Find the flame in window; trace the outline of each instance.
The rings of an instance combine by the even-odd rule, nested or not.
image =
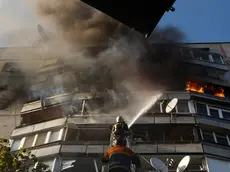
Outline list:
[[[191,81],[188,81],[186,86],[186,90],[188,91],[192,91],[201,93],[205,93],[205,89],[209,90],[210,91],[211,91],[214,96],[223,97],[225,97],[224,90],[224,88],[215,88],[214,85],[205,85],[199,84],[195,82]]]
[[[203,87],[196,83],[191,81],[188,81],[186,86],[186,90],[188,91],[192,91],[202,93],[204,93],[204,87]]]
[[[224,93],[224,89],[222,88],[220,88],[216,93],[215,91],[214,95],[220,97],[225,97]]]

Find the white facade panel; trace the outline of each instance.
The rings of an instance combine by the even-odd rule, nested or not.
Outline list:
[[[54,145],[56,146],[51,146],[43,148],[32,150],[31,153],[35,155],[37,157],[43,157],[53,155],[58,154],[60,149],[60,145]]]
[[[15,129],[12,134],[11,137],[15,137],[23,135],[25,135],[37,132],[44,130],[48,130],[52,128],[57,128],[61,126],[65,125],[65,123],[66,119],[64,118],[60,118],[62,119],[57,119],[50,121],[41,123],[28,126]]]

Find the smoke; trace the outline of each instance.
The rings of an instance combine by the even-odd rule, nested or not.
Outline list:
[[[60,33],[66,41],[68,41],[73,48],[78,50],[83,48],[92,47],[94,52],[97,52],[106,47],[108,44],[109,39],[114,31],[115,31],[118,24],[118,22],[98,11],[81,2],[80,0],[71,0],[66,2],[57,0],[48,1],[44,0],[38,2],[38,6],[37,10],[39,15],[46,18],[51,19],[56,25]]]
[[[177,43],[183,41],[184,38],[182,32],[176,28],[170,27],[162,29],[157,29],[148,40],[138,33],[129,29],[111,18],[77,0],[62,1],[58,0],[47,1],[43,0],[39,0],[36,5],[37,14],[45,21],[43,26],[46,28],[46,33],[50,40],[37,45],[29,50],[23,50],[19,53],[12,53],[20,59],[18,63],[24,83],[16,89],[12,89],[11,93],[9,97],[16,97],[17,90],[22,90],[28,93],[31,100],[39,98],[41,93],[44,96],[51,96],[59,93],[74,92],[91,92],[94,94],[97,92],[102,92],[104,96],[96,101],[87,101],[88,109],[99,112],[122,114],[130,114],[140,110],[147,99],[166,90],[172,89],[176,88],[182,84],[188,73],[182,66],[180,62],[184,57],[180,53],[180,47]],[[54,58],[58,56],[59,62],[56,68],[45,74],[37,86],[39,91],[29,91],[32,84],[39,78],[35,71],[40,70],[40,66],[47,60]],[[12,84],[11,80],[6,81],[9,89]],[[20,34],[18,38],[12,37],[12,40],[19,42]],[[77,104],[74,100],[68,109]],[[25,81],[25,78],[36,78]],[[5,99],[9,102],[13,99]]]

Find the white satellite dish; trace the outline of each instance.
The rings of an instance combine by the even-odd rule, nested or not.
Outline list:
[[[189,163],[191,158],[189,157],[191,156],[185,156],[179,163],[177,169],[177,171],[175,172],[183,172],[187,167]]]
[[[157,158],[151,158],[150,161],[151,166],[159,172],[168,172],[168,168],[166,164],[159,159]]]
[[[177,98],[173,98],[167,105],[165,110],[167,114],[168,113],[169,113],[174,109],[178,102],[178,99]]]

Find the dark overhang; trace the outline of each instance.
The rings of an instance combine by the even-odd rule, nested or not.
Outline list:
[[[141,1],[125,0],[127,1],[119,0],[80,0],[91,6],[117,20],[133,29],[134,29],[146,35],[150,35],[153,30],[164,14],[165,12],[170,10],[172,11],[176,10],[171,6],[174,4],[175,0],[159,0],[155,1],[149,0]]]

